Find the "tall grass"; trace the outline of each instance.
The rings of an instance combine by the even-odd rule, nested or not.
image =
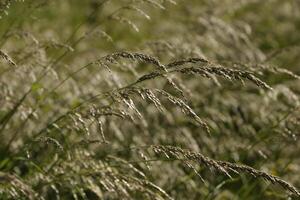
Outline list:
[[[299,56],[300,4],[294,0],[241,1],[177,0],[112,0],[70,1],[27,0],[23,1],[4,1],[0,3],[0,169],[0,199],[213,199],[298,199],[300,184],[299,134],[300,128],[300,79]]]

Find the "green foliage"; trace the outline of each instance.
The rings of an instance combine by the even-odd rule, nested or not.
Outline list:
[[[207,199],[300,199],[300,151],[299,147],[300,125],[300,59],[298,55],[300,38],[300,3],[295,0],[238,1],[228,0],[94,0],[87,1],[77,0],[28,0],[22,1],[10,0],[0,2],[0,199]]]

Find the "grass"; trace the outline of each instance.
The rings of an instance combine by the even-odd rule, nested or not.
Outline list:
[[[75,0],[57,1],[9,0],[0,2],[0,199],[211,199],[300,199],[300,176],[299,143],[300,83],[299,56],[300,4],[294,0],[240,1],[176,0],[101,0],[85,1]]]

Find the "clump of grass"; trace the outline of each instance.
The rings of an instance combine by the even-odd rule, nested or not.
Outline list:
[[[0,45],[0,199],[184,199],[296,199],[300,197],[299,137],[300,127],[299,119],[300,91],[297,49],[299,38],[297,33],[300,16],[297,11],[300,5],[296,2],[275,0],[267,3],[261,1],[241,2],[226,1],[222,2],[190,0],[189,2],[169,0],[132,0],[117,1],[113,0],[85,1],[75,0],[71,2],[51,1],[37,2],[28,0],[21,3],[14,1],[3,1],[0,5],[1,20]],[[267,12],[278,10],[271,17]],[[11,14],[6,13],[9,8]]]

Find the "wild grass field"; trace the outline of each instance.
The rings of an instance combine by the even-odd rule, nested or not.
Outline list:
[[[296,0],[0,0],[0,200],[56,200],[136,199],[217,200],[259,200],[300,199],[300,1]]]

